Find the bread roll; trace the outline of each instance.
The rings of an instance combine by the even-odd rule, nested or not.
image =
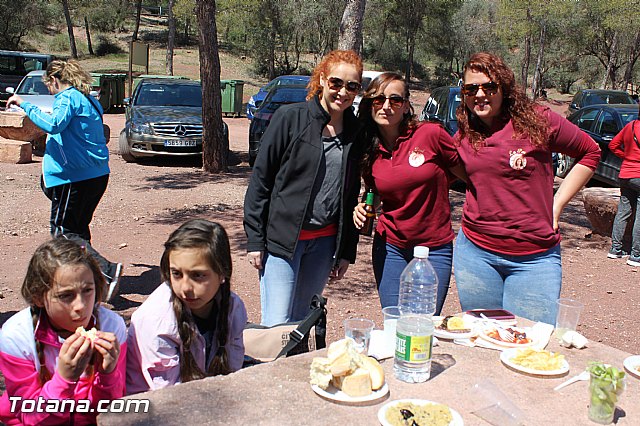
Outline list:
[[[371,379],[371,389],[374,391],[379,390],[384,385],[385,381],[384,372],[381,366],[377,360],[371,357],[361,356],[361,367],[365,369],[369,372]]]
[[[319,386],[319,387],[326,390],[332,378],[331,369],[331,361],[327,358],[317,357],[313,359],[310,371],[310,384]]]
[[[371,383],[371,376],[368,370],[364,368],[357,368],[352,374],[345,376],[341,379],[341,390],[346,394],[353,397],[364,396],[371,394],[372,390]]]
[[[84,329],[85,328],[81,326],[76,329],[76,333],[79,333],[80,335],[90,339],[93,342],[97,337],[97,329],[94,327],[89,330],[88,331]]]

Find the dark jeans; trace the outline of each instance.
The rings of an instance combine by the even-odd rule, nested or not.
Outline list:
[[[630,256],[635,260],[640,258],[640,178],[629,178],[631,179],[620,178],[620,188],[621,194],[617,212],[613,225],[612,236],[612,251],[618,252],[622,251],[624,233],[628,222],[632,215],[632,212],[635,208],[635,219],[632,234],[632,246]]]
[[[407,265],[413,258],[413,246],[403,249],[386,242],[380,235],[376,234],[374,238],[372,252],[372,260],[375,278],[382,307],[393,306],[398,304],[400,276]],[[435,315],[440,315],[443,306],[449,289],[452,266],[453,250],[453,243],[429,248],[429,260],[435,270],[438,277],[438,284],[436,310]]]
[[[91,236],[89,225],[96,209],[107,187],[109,174],[95,178],[46,188],[42,179],[41,186],[44,193],[51,201],[50,230],[52,237],[62,236],[86,247],[87,251],[97,260],[103,273],[107,278],[107,282],[113,279],[117,266],[100,255],[91,245]]]

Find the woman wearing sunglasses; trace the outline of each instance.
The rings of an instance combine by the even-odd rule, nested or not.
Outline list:
[[[465,65],[462,89],[463,101],[457,109],[459,132],[455,135],[459,153],[468,176],[468,181],[461,228],[456,239],[454,254],[454,270],[462,311],[478,308],[503,308],[526,318],[553,324],[556,316],[556,300],[560,294],[562,277],[558,222],[563,208],[591,177],[599,162],[600,150],[597,144],[577,127],[558,115],[528,99],[522,88],[516,85],[513,71],[497,56],[487,53],[476,53]],[[554,177],[551,152],[561,152],[576,159],[576,164],[553,196]]]
[[[363,161],[362,173],[367,187],[373,189],[382,205],[373,241],[372,260],[377,287],[382,307],[397,305],[399,292],[399,282],[402,271],[412,259],[414,246],[425,246],[430,248],[429,259],[437,273],[439,280],[436,313],[440,314],[449,286],[453,251],[452,242],[455,236],[452,230],[448,191],[449,183],[447,169],[464,178],[464,172],[452,139],[442,126],[434,123],[418,123],[409,101],[409,90],[401,75],[388,72],[382,74],[372,81],[360,104],[359,119],[366,125],[363,134],[367,151]],[[365,220],[364,202],[354,208],[353,221],[357,228],[362,228]]]
[[[358,234],[350,217],[357,200],[360,187],[359,164],[362,153],[355,141],[360,127],[350,108],[361,87],[362,63],[358,55],[351,51],[331,51],[316,67],[308,86],[307,102],[283,106],[277,110],[263,136],[244,202],[244,226],[248,239],[247,247],[249,261],[259,271],[260,279],[262,324],[268,326],[285,322],[302,320],[308,314],[313,294],[321,294],[329,278],[342,279],[349,265],[355,261]]]

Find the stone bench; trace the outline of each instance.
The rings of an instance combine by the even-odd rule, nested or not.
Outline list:
[[[2,111],[0,114],[0,138],[18,141],[30,142],[35,149],[43,152],[46,140],[46,133],[36,126],[23,112],[17,111]]]
[[[595,234],[611,237],[612,229],[620,198],[620,188],[611,188],[591,187],[589,188],[584,188],[582,192],[584,206],[587,217]],[[623,243],[625,247],[630,246],[633,223],[633,219],[628,222]]]
[[[28,163],[32,161],[32,144],[29,142],[10,139],[0,138],[0,162],[11,163]]]

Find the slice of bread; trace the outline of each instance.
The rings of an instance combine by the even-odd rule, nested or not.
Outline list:
[[[78,333],[83,336],[90,339],[93,342],[97,337],[97,329],[94,327],[89,330],[85,330],[85,328],[81,326],[77,328],[75,332]]]
[[[369,357],[361,356],[361,367],[367,370],[371,377],[371,389],[374,391],[379,390],[385,384],[384,370],[376,359]]]
[[[371,394],[372,389],[371,384],[371,376],[368,370],[364,368],[358,368],[351,374],[343,377],[341,381],[341,390],[346,394],[352,397],[365,396]]]
[[[319,357],[315,357],[312,362],[310,372],[310,382],[312,385],[316,385],[323,389],[327,389],[329,384],[332,379],[331,368],[331,361],[327,358]]]

